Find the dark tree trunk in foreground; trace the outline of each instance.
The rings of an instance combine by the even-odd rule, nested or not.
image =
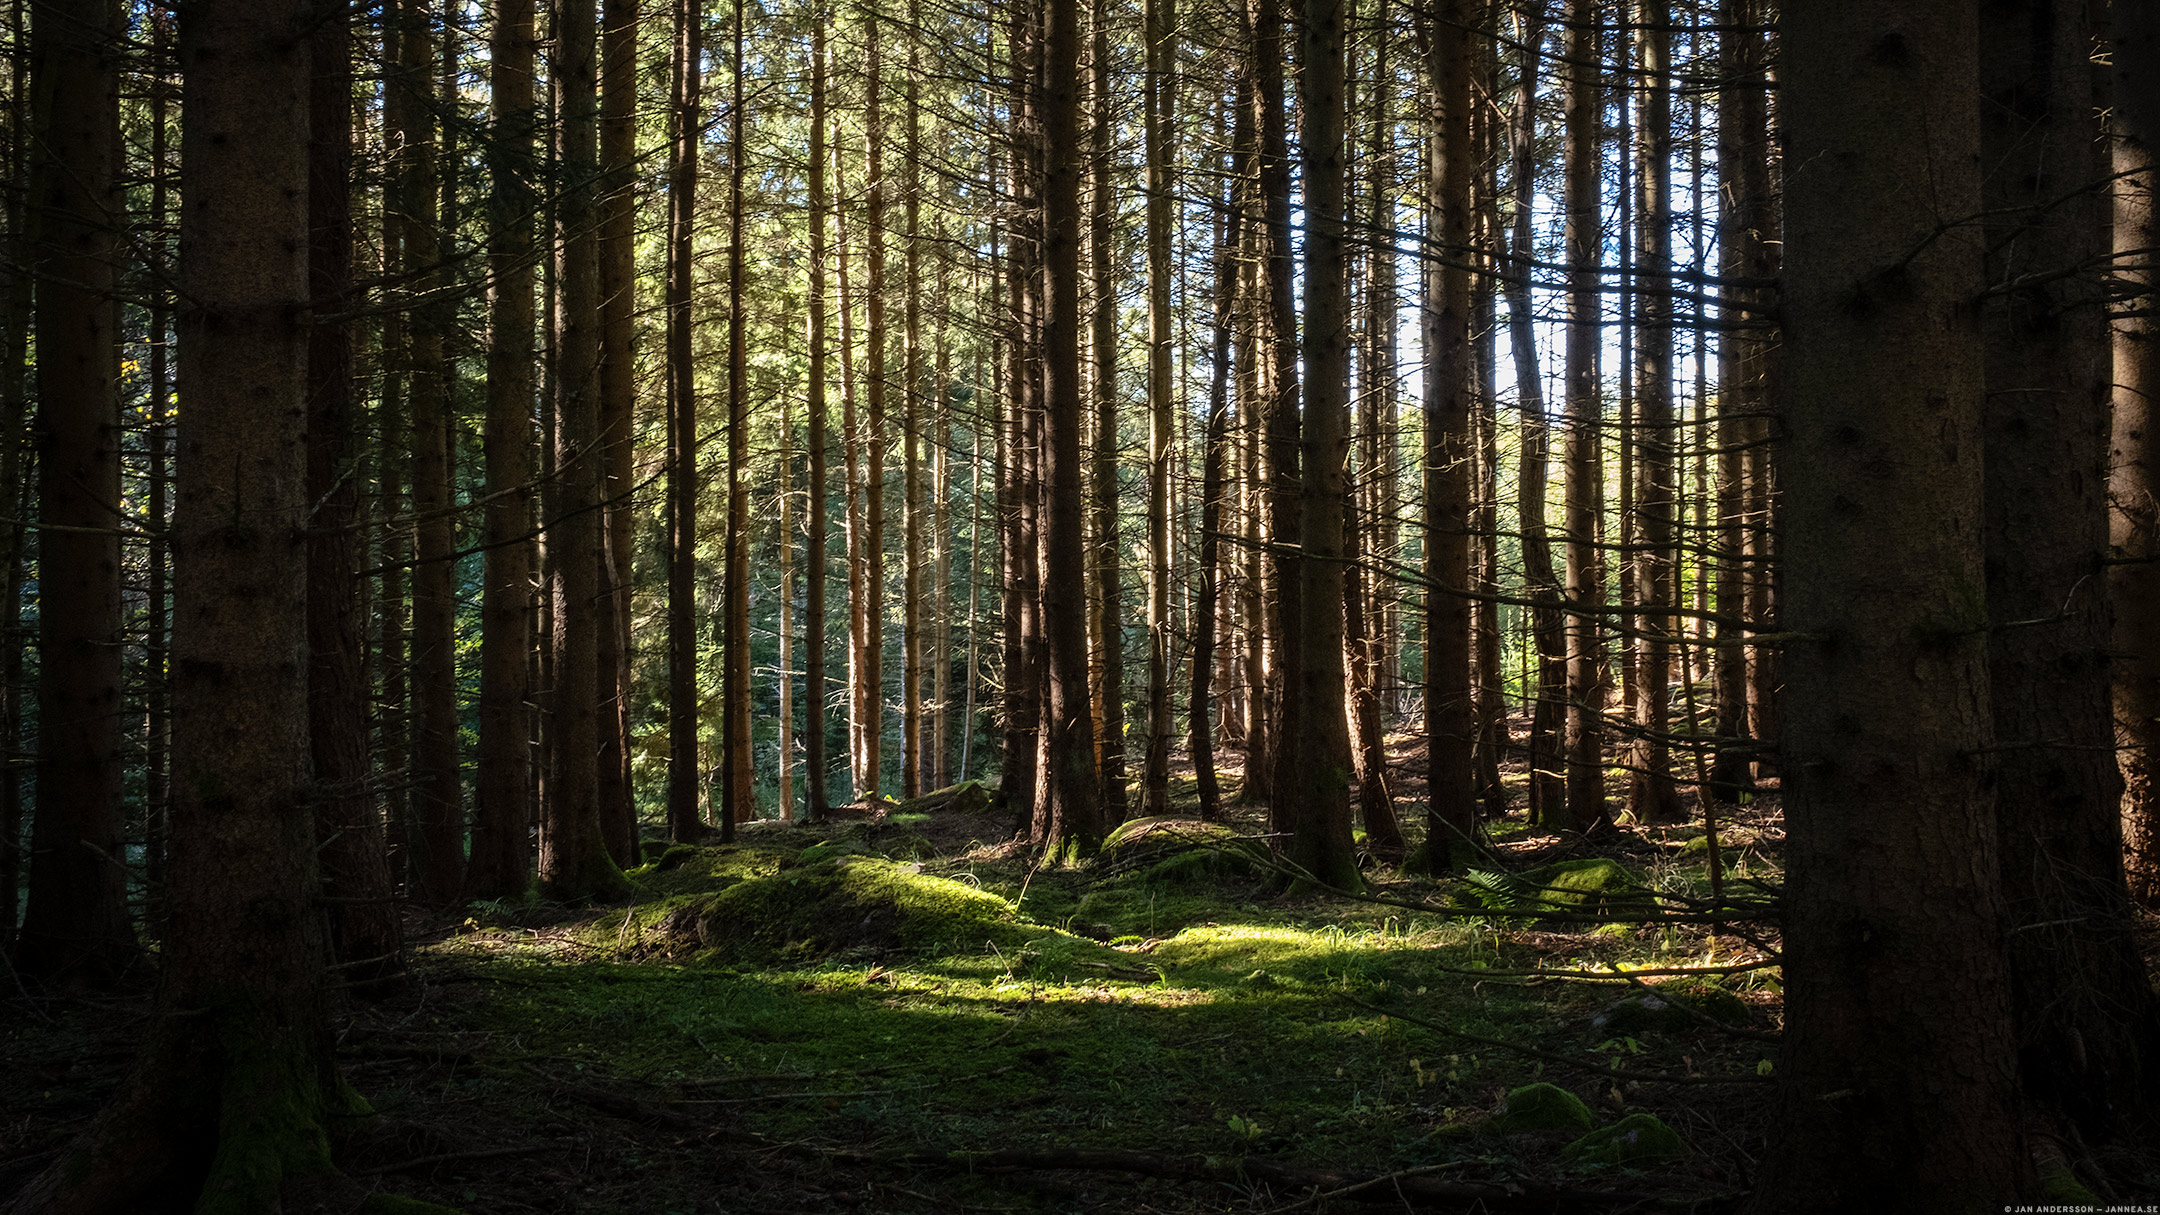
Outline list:
[[[1993,794],[1981,497],[1982,348],[1974,301],[1982,293],[1980,233],[1941,227],[1942,217],[1980,214],[1974,8],[1951,0],[1793,5],[1784,15],[1788,376],[1787,627],[1791,630],[1784,753],[1789,841],[1784,954],[1788,1021],[1779,1063],[1778,1132],[1756,1182],[1758,1212],[1963,1212],[1998,1209],[2026,1180],[2016,1118],[2016,1075]]]
[[[315,828],[329,912],[329,949],[346,983],[363,992],[386,986],[402,972],[402,931],[382,829],[367,783],[369,757],[361,582],[355,571],[359,507],[352,326],[326,323],[307,330],[306,500],[312,508],[307,539],[308,725],[316,797]],[[351,29],[346,10],[339,7],[312,38],[308,291],[317,314],[346,311],[352,286],[353,238],[351,208],[352,77],[349,60]]]
[[[45,103],[37,115],[30,202],[41,237],[30,251],[35,270],[38,395],[39,628],[37,796],[29,861],[28,900],[14,955],[15,968],[27,975],[98,985],[116,982],[138,957],[126,899],[121,740],[120,545],[114,525],[120,502],[118,239],[118,79],[113,42],[121,32],[120,8],[109,0],[70,0],[33,11],[33,75]]]
[[[755,817],[751,711],[750,598],[748,444],[749,410],[743,195],[746,155],[744,144],[744,0],[735,3],[729,178],[727,470],[724,595],[722,801],[720,820],[722,840],[733,840],[736,823]]]
[[[2137,945],[2135,912],[2122,876],[2121,780],[2112,751],[2106,552],[2109,359],[2098,276],[2061,273],[2088,266],[2105,253],[2107,193],[2098,187],[2107,159],[2093,150],[2090,41],[2083,0],[2023,0],[1987,6],[1981,25],[1982,145],[1991,295],[1984,312],[1987,385],[1986,441],[1987,603],[1994,624],[1988,656],[1998,754],[1996,781],[2004,892],[2014,926],[2008,937],[2021,1077],[2032,1112],[2068,1119],[2089,1143],[2114,1138],[2143,1123],[2160,1065],[2154,995]]]
[[[1103,793],[1108,821],[1121,822],[1127,815],[1125,735],[1122,555],[1119,484],[1120,435],[1117,380],[1118,320],[1122,305],[1117,286],[1116,203],[1112,188],[1114,136],[1112,58],[1108,0],[1093,0],[1091,11],[1091,52],[1090,191],[1088,256],[1093,295],[1091,321],[1095,415],[1092,459],[1090,632],[1096,656],[1091,670]]]
[[[1174,429],[1171,270],[1177,38],[1174,0],[1147,0],[1144,6],[1147,74],[1145,101],[1146,204],[1150,429],[1147,494],[1148,601],[1147,711],[1141,795],[1142,815],[1167,814],[1171,720],[1169,677],[1171,639],[1171,472]]]
[[[2129,886],[2136,899],[2147,908],[2160,907],[2160,429],[2160,408],[2160,322],[2143,306],[2113,322],[2113,412],[2109,493],[2111,504],[2109,590],[2115,613],[2114,720],[2124,783],[2123,814]],[[2154,160],[2160,148],[2160,10],[2151,5],[2118,5],[2112,29],[2116,63],[2112,130],[2115,173],[2113,241],[2120,262],[2114,271],[2138,288],[2148,306],[2160,277],[2150,269],[2148,251],[2160,243]]]
[[[334,1070],[326,1012],[307,732],[304,439],[307,272],[308,41],[290,36],[305,18],[289,0],[210,0],[189,7],[182,28],[185,122],[179,347],[187,400],[179,421],[173,648],[176,772],[171,840],[171,924],[164,943],[160,1005],[135,1073],[96,1123],[14,1202],[17,1213],[136,1211],[178,1206],[245,1213],[278,1211],[282,1184],[329,1170],[325,1124],[349,1099]]]
[[[636,166],[638,4],[633,0],[602,0],[598,223],[601,356],[599,378],[601,500],[603,504],[601,596],[595,604],[600,672],[600,755],[598,763],[602,833],[618,866],[639,864],[636,812],[629,777],[628,697],[629,693],[632,513],[633,439],[636,388],[634,337],[636,212],[632,174]]]
[[[497,125],[490,145],[490,271],[487,408],[483,438],[486,487],[479,724],[472,840],[465,892],[473,898],[500,899],[524,893],[533,867],[530,828],[532,822],[529,659],[532,642],[534,547],[527,536],[533,520],[534,272],[536,196],[531,188],[536,120],[534,77],[537,57],[534,0],[505,0],[497,6],[490,56],[490,89]]]

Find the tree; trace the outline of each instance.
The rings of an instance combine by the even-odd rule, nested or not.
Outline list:
[[[553,765],[539,857],[540,888],[551,898],[571,900],[611,896],[624,883],[602,833],[599,780],[601,675],[597,645],[602,548],[599,364],[600,360],[598,256],[595,207],[597,98],[596,16],[593,0],[568,0],[559,11],[553,78],[559,91],[561,184],[556,203],[559,303],[556,309],[556,485],[549,515],[549,557],[556,600],[552,612],[555,681],[552,722]]]
[[[1428,136],[1426,297],[1420,323],[1426,358],[1424,482],[1425,570],[1425,704],[1429,792],[1426,841],[1409,863],[1415,868],[1445,871],[1472,841],[1477,825],[1472,763],[1477,731],[1471,679],[1470,524],[1473,492],[1470,352],[1472,180],[1477,168],[1470,136],[1471,70],[1467,36],[1471,15],[1466,0],[1446,0],[1422,30],[1431,96]]]
[[[2105,257],[2105,158],[2093,152],[2091,40],[2083,2],[2026,0],[1987,8],[1981,21],[1981,122],[1989,293],[1984,312],[1987,390],[1985,482],[1989,673],[1997,747],[1996,785],[2005,895],[2015,927],[2008,936],[2021,1077],[2028,1102],[2073,1124],[2089,1143],[2144,1129],[2151,1086],[2160,1076],[2160,1013],[2137,946],[2134,909],[2122,877],[2121,778],[2114,760],[2109,680],[2110,616],[2106,594],[2109,359],[2099,277],[2084,270]]]
[[[491,278],[483,455],[487,490],[484,527],[481,676],[472,845],[467,872],[467,893],[476,898],[505,898],[524,892],[533,863],[529,832],[532,820],[528,661],[532,644],[534,550],[529,537],[533,520],[534,286],[536,192],[534,182],[536,30],[533,0],[509,0],[497,7],[489,58],[494,124],[490,171]]]
[[[1144,749],[1141,814],[1167,814],[1171,712],[1169,691],[1171,531],[1170,494],[1174,414],[1172,368],[1171,260],[1177,39],[1175,0],[1146,0],[1144,11],[1147,75],[1144,133],[1147,179],[1146,205],[1150,430],[1147,499],[1148,599],[1147,732]]]
[[[2013,1045],[1991,768],[1981,494],[1982,344],[1973,302],[1981,295],[1982,246],[1973,227],[1944,227],[1943,219],[1981,213],[1975,9],[1951,0],[1906,0],[1895,4],[1809,4],[1790,7],[1783,20],[1787,194],[1785,311],[1789,433],[1785,628],[1800,637],[1789,656],[1784,754],[1789,849],[1784,948],[1788,1026],[1777,1069],[1779,1131],[1758,1179],[1756,1210],[1786,1212],[1853,1210],[1972,1211],[2016,1195],[2027,1172],[2019,1149]]]
[[[1596,67],[1602,42],[1594,18],[1598,0],[1570,0],[1562,54],[1568,61],[1564,150],[1564,235],[1568,295],[1564,370],[1566,431],[1562,445],[1567,597],[1574,609],[1567,627],[1567,710],[1563,746],[1567,757],[1566,824],[1588,834],[1610,825],[1604,785],[1600,622],[1594,612],[1604,601],[1603,565],[1598,544],[1603,482],[1600,464],[1602,401],[1597,355],[1602,338],[1597,268],[1602,240],[1599,168],[1603,85]]]
[[[1297,681],[1286,693],[1302,706],[1290,754],[1296,781],[1278,792],[1292,802],[1294,829],[1284,851],[1289,863],[1321,884],[1338,889],[1359,889],[1349,794],[1351,750],[1345,704],[1343,539],[1350,372],[1344,154],[1345,62],[1342,0],[1305,0],[1300,78],[1306,221],[1301,536]]]
[[[402,930],[382,829],[368,785],[367,685],[364,677],[365,637],[356,555],[360,504],[352,326],[316,323],[307,330],[306,501],[314,507],[307,538],[308,731],[316,793],[315,830],[329,912],[329,949],[351,987],[362,992],[382,991],[403,975]],[[353,293],[351,21],[348,10],[338,7],[311,38],[308,279],[311,302],[318,315],[348,311]]]
[[[1090,856],[1100,847],[1103,831],[1087,668],[1081,434],[1086,394],[1079,361],[1079,212],[1078,81],[1081,75],[1076,5],[1041,0],[1041,70],[1029,83],[1039,97],[1042,165],[1041,317],[1042,407],[1040,564],[1046,663],[1032,839],[1049,856],[1067,860]]]
[[[304,657],[307,648],[304,444],[307,292],[308,42],[290,37],[304,16],[289,0],[210,0],[189,7],[182,23],[184,207],[179,274],[181,380],[190,387],[179,424],[173,639],[176,774],[171,837],[170,927],[162,954],[160,1009],[133,1076],[80,1141],[14,1201],[18,1214],[136,1210],[208,1194],[200,1209],[275,1212],[283,1183],[329,1170],[326,1120],[352,1103],[335,1070],[325,1005],[322,921],[318,912]]]
[[[120,7],[109,0],[74,0],[37,9],[33,25],[33,76],[45,104],[38,109],[31,195],[43,222],[35,245],[39,547],[39,734],[28,899],[12,962],[24,974],[103,986],[120,980],[139,954],[126,903],[121,741],[120,544],[113,526],[120,504],[118,241],[118,73],[111,46],[121,33]]]
[[[809,494],[806,516],[806,686],[805,768],[808,784],[805,819],[816,822],[827,814],[826,607],[827,558],[826,543],[828,433],[827,418],[828,340],[826,334],[826,217],[828,205],[825,176],[827,46],[825,23],[821,19],[814,24],[811,73],[809,189],[808,376],[807,431]]]
[[[2160,906],[2160,616],[2160,482],[2160,436],[2152,403],[2160,388],[2160,326],[2144,306],[2114,318],[2112,337],[2114,391],[2109,459],[2110,537],[2109,591],[2115,615],[2114,647],[2119,655],[2114,684],[2114,721],[2124,785],[2123,811],[2129,885],[2135,898],[2146,907]],[[2118,175],[2113,197],[2113,245],[2125,291],[2149,302],[2156,281],[2143,253],[2160,239],[2155,207],[2154,150],[2160,146],[2160,18],[2149,5],[2117,5],[2112,30],[2116,67],[2112,129],[2113,171]]]

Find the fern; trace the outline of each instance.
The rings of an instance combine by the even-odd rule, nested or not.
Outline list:
[[[1465,890],[1484,909],[1497,912],[1510,912],[1522,910],[1526,903],[1518,880],[1513,875],[1473,869],[1465,872],[1462,877]]]

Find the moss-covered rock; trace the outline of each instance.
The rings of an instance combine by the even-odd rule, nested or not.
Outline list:
[[[1489,1130],[1503,1134],[1543,1131],[1583,1131],[1595,1126],[1595,1118],[1587,1105],[1572,1092],[1553,1084],[1540,1082],[1516,1089],[1506,1094],[1504,1110],[1487,1124]]]
[[[1609,1126],[1595,1130],[1568,1144],[1562,1151],[1562,1158],[1573,1163],[1635,1166],[1647,1166],[1690,1155],[1691,1149],[1682,1137],[1653,1115],[1636,1112]]]
[[[678,902],[653,927],[678,943],[753,960],[821,958],[852,951],[882,952],[980,948],[984,942],[1009,942],[1026,934],[1006,900],[952,880],[923,875],[910,866],[875,857],[841,855],[741,882],[715,894]]]
[[[1552,910],[1576,910],[1597,913],[1620,910],[1647,910],[1651,904],[1646,887],[1638,876],[1614,860],[1602,857],[1558,862],[1532,869],[1520,875],[1526,893],[1542,907]]]

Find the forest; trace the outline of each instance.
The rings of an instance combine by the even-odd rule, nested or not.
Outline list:
[[[0,1213],[1081,1211],[2097,1211],[2160,1198],[2160,469],[2152,150],[2160,136],[2160,6],[2124,0],[842,0],[0,0]]]

